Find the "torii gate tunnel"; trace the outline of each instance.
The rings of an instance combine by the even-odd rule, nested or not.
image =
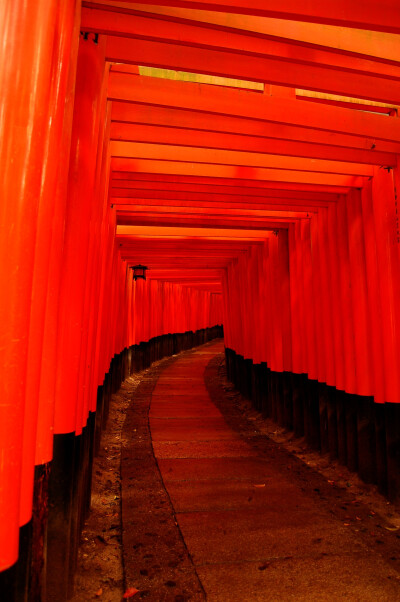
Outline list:
[[[27,584],[46,579],[49,593],[56,577],[60,600],[65,598],[61,581],[71,573],[71,550],[90,504],[91,463],[107,413],[108,398],[126,376],[160,358],[221,335],[224,330],[228,376],[263,412],[373,483],[393,501],[400,501],[400,231],[398,206],[400,137],[400,5],[398,0],[293,0],[143,1],[139,4],[125,0],[3,0],[0,4],[1,65],[0,72],[1,237],[0,242],[0,582],[6,588],[12,579],[20,600],[26,596]],[[133,279],[132,266],[147,266],[146,279]],[[43,549],[47,550],[46,577],[43,573]]]

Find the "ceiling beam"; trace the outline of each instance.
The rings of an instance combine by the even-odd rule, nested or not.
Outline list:
[[[106,61],[140,65],[226,77],[305,89],[389,103],[400,105],[400,80],[376,75],[371,75],[366,72],[346,70],[315,64],[299,64],[294,60],[284,61],[280,58],[261,56],[200,48],[156,41],[109,36],[106,43]]]
[[[171,144],[154,144],[125,141],[112,141],[110,145],[111,157],[121,157],[202,164],[209,163],[219,165],[286,170],[292,170],[308,172],[317,172],[352,175],[369,177],[373,176],[373,167],[365,164],[342,162],[280,155],[239,151],[201,148],[195,147],[175,146]]]
[[[283,63],[294,62],[298,65],[313,65],[328,69],[344,70],[355,73],[393,77],[399,77],[400,64],[375,60],[367,55],[356,55],[342,51],[334,51],[330,48],[325,49],[319,45],[306,45],[295,40],[257,34],[232,29],[228,30],[214,26],[199,26],[199,22],[192,22],[179,19],[166,18],[162,15],[117,9],[111,13],[109,10],[93,9],[83,7],[80,26],[84,30],[116,37],[127,37],[133,39],[160,42],[200,48],[207,50],[222,50],[252,57],[278,59]]]
[[[308,128],[298,125],[262,121],[251,118],[240,117],[199,112],[171,107],[148,106],[141,104],[113,101],[112,106],[112,122],[120,122],[126,125],[131,124],[142,125],[191,130],[195,136],[202,132],[224,133],[240,135],[274,141],[289,141],[297,143],[330,147],[339,151],[343,148],[358,149],[373,153],[380,152],[400,154],[400,141],[387,141],[353,135]],[[305,102],[313,111],[317,103],[307,100],[297,102]]]
[[[318,0],[287,0],[283,2],[279,0],[269,0],[267,5],[265,0],[209,0],[205,1],[195,0],[142,0],[140,4],[144,5],[174,7],[189,9],[221,12],[268,17],[293,21],[301,21],[377,31],[400,33],[400,7],[397,0],[383,0],[378,3],[373,1],[367,3],[363,0],[326,0],[322,3]],[[129,0],[120,0],[117,4],[130,7],[136,6]]]
[[[399,143],[400,138],[400,120],[392,117],[361,112],[339,107],[305,102],[294,99],[269,96],[251,92],[220,88],[198,84],[165,80],[157,78],[143,77],[110,71],[108,97],[112,100],[119,100],[157,106],[171,107],[219,115],[226,115],[274,123],[294,125],[309,129],[316,129],[363,137],[374,140],[385,140]]]
[[[388,166],[396,166],[396,155],[372,150],[337,147],[289,140],[276,140],[267,138],[189,129],[150,125],[145,125],[115,122],[111,122],[110,140],[114,141],[137,142],[155,144],[167,144],[192,148],[196,147],[206,149],[243,151],[256,153],[308,158]]]
[[[330,202],[335,202],[339,199],[324,199],[321,194],[321,199],[307,198],[306,194],[300,194],[296,196],[287,194],[288,195],[273,196],[268,194],[264,196],[246,195],[246,191],[241,195],[206,193],[151,191],[119,188],[111,188],[109,196],[110,204],[121,205],[128,204],[133,205],[138,204],[155,205],[159,204],[175,206],[192,206],[207,207],[211,208],[220,206],[245,207],[256,209],[261,209],[264,207],[278,205],[285,205],[302,206],[306,204],[310,206],[329,206]]]
[[[294,198],[317,200],[335,201],[339,200],[341,194],[346,194],[349,189],[343,188],[341,192],[333,191],[329,187],[308,185],[297,185],[289,183],[279,183],[279,189],[276,184],[268,182],[239,179],[230,179],[187,176],[179,176],[160,174],[151,174],[132,172],[111,172],[110,187],[125,188],[132,188],[141,191],[138,195],[144,198],[155,198],[160,194],[162,198],[172,198],[167,195],[175,192],[181,195],[185,193],[193,193],[193,199],[197,194],[204,195],[212,194],[214,195],[253,196],[266,198],[271,197]],[[174,198],[186,198],[183,196],[178,196]]]
[[[288,200],[284,203],[280,202],[272,203],[257,204],[244,202],[240,203],[225,202],[187,201],[172,201],[166,204],[162,205],[155,199],[144,200],[138,203],[133,198],[131,202],[127,203],[125,199],[117,199],[111,198],[110,203],[116,206],[116,210],[151,211],[157,211],[163,208],[169,211],[178,211],[191,213],[195,211],[201,211],[215,214],[220,213],[233,215],[240,211],[245,212],[250,215],[286,211],[290,210],[301,212],[317,212],[320,207],[329,207],[329,203],[315,201],[311,202],[297,200],[293,201]]]
[[[184,239],[191,241],[196,239],[215,240],[221,240],[250,241],[255,240],[262,241],[273,235],[272,231],[260,230],[243,230],[234,228],[226,230],[211,227],[205,228],[197,228],[188,226],[184,227],[164,227],[156,225],[117,225],[116,234],[126,236],[132,236],[155,239],[153,238]]]
[[[398,35],[372,30],[352,29],[350,36],[348,28],[335,25],[321,25],[316,23],[255,16],[205,10],[187,9],[170,6],[160,6],[118,2],[106,0],[98,0],[90,1],[84,0],[82,5],[108,10],[113,12],[118,11],[133,12],[144,16],[150,15],[180,23],[189,23],[194,24],[198,27],[210,28],[211,27],[230,32],[243,32],[270,38],[282,38],[306,45],[319,46],[358,55],[368,55],[388,61],[400,56],[400,40]]]
[[[111,158],[111,167],[113,171],[143,172],[167,175],[183,175],[207,177],[214,177],[232,179],[239,177],[256,181],[267,181],[277,183],[313,184],[317,185],[345,187],[355,187],[359,188],[363,186],[363,178],[350,175],[342,175],[290,170],[264,168],[244,166],[217,165],[210,163],[196,163],[161,160],[125,158]]]
[[[170,129],[173,137],[173,129],[191,130],[194,137],[202,132],[223,133],[230,135],[234,132],[238,135],[270,141],[273,146],[275,141],[286,141],[314,146],[331,147],[334,152],[347,148],[352,150],[357,149],[371,153],[380,152],[394,154],[400,154],[400,141],[386,141],[340,133],[307,128],[300,126],[256,120],[249,118],[241,118],[223,115],[217,115],[168,107],[158,107],[139,104],[114,101],[112,105],[112,114],[113,126],[117,123],[163,127]],[[315,103],[305,101],[312,109]]]

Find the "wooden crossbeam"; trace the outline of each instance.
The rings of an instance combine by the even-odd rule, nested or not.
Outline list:
[[[108,95],[110,99],[164,107],[172,107],[216,115],[232,116],[266,122],[299,126],[306,129],[314,129],[343,134],[348,134],[365,138],[365,148],[373,147],[375,139],[399,143],[400,138],[400,120],[391,117],[373,114],[369,114],[333,106],[318,105],[294,99],[268,96],[252,92],[218,88],[196,84],[145,77],[115,72],[110,72]]]
[[[344,27],[396,33],[400,33],[400,8],[397,0],[382,0],[382,2],[365,2],[361,0],[325,0],[321,3],[317,0],[309,0],[305,3],[301,0],[287,0],[283,2],[279,0],[271,0],[267,3],[263,0],[209,0],[205,1],[195,0],[142,0],[141,5],[175,7],[189,9],[222,12],[244,15],[250,15],[315,23],[335,25]],[[121,0],[116,3],[108,1],[104,3],[111,6],[115,4],[130,7],[141,6],[133,4],[130,0]]]

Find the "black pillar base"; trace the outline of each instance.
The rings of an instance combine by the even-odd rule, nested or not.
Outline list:
[[[10,568],[0,573],[0,590],[1,600],[12,602],[29,602],[28,593],[29,579],[29,575],[32,553],[32,520],[19,529],[19,554],[18,561]]]
[[[375,402],[374,407],[375,440],[376,458],[376,467],[378,488],[381,493],[386,496],[388,495],[387,457],[386,442],[386,432],[385,409],[385,404],[376,404]]]
[[[338,458],[338,435],[337,412],[336,408],[337,392],[334,387],[327,387],[327,398],[326,405],[327,417],[328,439],[328,446],[330,459],[334,460]]]
[[[400,404],[393,404],[387,403],[385,405],[386,427],[386,441],[387,463],[387,484],[388,498],[392,501],[400,502]]]
[[[357,420],[357,396],[353,395],[345,394],[345,418],[346,432],[347,454],[347,466],[350,471],[357,472],[358,468],[358,443]]]
[[[70,538],[72,519],[73,506],[72,502],[75,477],[74,473],[75,441],[76,437],[74,433],[54,436],[54,451],[49,482],[49,510],[47,536],[46,589],[48,600],[67,601],[70,588],[70,553],[71,543]]]
[[[305,393],[304,414],[304,431],[306,440],[310,447],[318,451],[321,449],[320,428],[319,392],[319,383],[315,380],[308,380]]]
[[[357,438],[358,460],[358,471],[361,479],[368,483],[377,483],[376,449],[375,427],[374,412],[374,401],[372,397],[364,397],[358,396],[357,405]]]
[[[48,513],[49,487],[49,481],[51,469],[51,463],[35,467],[34,495],[33,506],[32,531],[32,553],[29,582],[29,591],[28,600],[46,600],[46,588],[45,577],[46,573],[47,543]]]
[[[320,450],[322,454],[327,454],[329,451],[329,443],[328,420],[328,407],[329,393],[328,386],[323,383],[318,383],[319,416],[320,434]]]
[[[226,349],[227,376],[241,393],[252,400],[254,407],[266,417],[271,418],[281,426],[294,432],[295,436],[304,437],[310,447],[323,453],[347,466],[350,471],[357,472],[365,482],[377,484],[381,492],[394,502],[400,502],[400,404],[377,404],[372,397],[348,394],[333,387],[308,378],[306,374],[280,373],[271,371],[266,363],[255,365],[231,349]]]
[[[338,435],[338,458],[339,462],[343,465],[347,465],[347,441],[346,418],[346,414],[345,410],[346,404],[346,392],[338,390],[336,396],[336,415]]]

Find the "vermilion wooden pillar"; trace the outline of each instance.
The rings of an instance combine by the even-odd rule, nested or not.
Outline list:
[[[357,398],[353,398],[355,402],[357,415],[357,445],[358,471],[365,482],[376,482],[376,453],[375,430],[373,413],[374,377],[374,366],[372,362],[372,354],[371,319],[367,285],[365,250],[366,244],[363,227],[361,191],[353,189],[348,195],[346,204],[349,227],[349,249],[352,299],[352,320],[354,332],[355,352],[356,386]]]
[[[93,307],[96,307],[96,311],[91,311],[90,336],[91,345],[88,351],[88,359],[90,367],[88,378],[88,391],[90,391],[89,406],[90,411],[95,411],[96,390],[99,383],[98,381],[99,351],[97,348],[97,334],[100,330],[101,322],[100,318],[103,305],[103,300],[104,290],[101,288],[102,284],[103,265],[107,262],[107,241],[104,235],[105,229],[108,223],[108,191],[110,160],[109,149],[109,138],[111,103],[108,103],[104,112],[104,118],[103,137],[101,148],[101,152],[98,158],[98,163],[96,173],[97,186],[96,187],[99,205],[94,230],[94,239],[98,242],[97,249],[97,253],[92,266],[92,270],[94,274],[94,283],[91,301]],[[105,83],[107,80],[107,73],[105,76]]]
[[[81,346],[84,310],[85,280],[88,262],[90,235],[90,220],[93,203],[98,202],[93,197],[97,152],[100,103],[104,71],[104,43],[101,38],[96,42],[94,36],[90,35],[86,39],[81,35],[79,49],[69,175],[67,210],[63,258],[61,267],[62,275],[59,316],[55,424],[55,433],[75,432],[79,398],[78,379],[81,357]]]
[[[373,367],[371,363],[371,334],[366,276],[365,249],[361,202],[361,192],[353,189],[348,195],[346,202],[346,207],[349,225],[348,230],[352,310],[352,321],[354,334],[355,354],[356,387],[355,392],[359,395],[368,396],[373,394]]]
[[[54,416],[55,402],[55,382],[56,374],[55,365],[57,349],[57,334],[59,298],[62,275],[60,268],[63,253],[65,220],[72,127],[74,103],[77,59],[79,41],[80,15],[81,1],[76,0],[74,27],[72,38],[71,53],[68,65],[68,76],[65,94],[63,127],[58,152],[58,164],[53,216],[48,285],[47,292],[40,383],[39,404],[36,447],[36,465],[43,465],[51,461],[53,450]]]
[[[80,434],[82,425],[84,397],[80,388],[79,374],[86,356],[82,354],[82,336],[85,329],[84,305],[87,280],[88,257],[91,251],[89,243],[98,244],[89,236],[94,204],[98,201],[94,194],[96,166],[98,151],[100,112],[104,106],[101,102],[104,71],[104,41],[92,35],[86,36],[81,34],[78,55],[67,191],[67,198],[63,255],[59,268],[62,274],[60,291],[57,338],[54,432],[54,457],[49,487],[49,494],[51,502],[49,515],[47,587],[49,596],[58,596],[61,601],[70,593],[76,554],[77,537],[79,533],[82,484],[84,480],[84,459],[87,447],[85,439],[75,435],[77,428]]]
[[[324,311],[325,310],[324,297],[327,293],[323,290],[321,274],[322,269],[320,247],[321,241],[319,236],[322,225],[322,215],[319,213],[312,218],[310,225],[311,251],[310,257],[312,261],[312,290],[314,303],[313,308],[316,337],[315,338],[315,346],[318,358],[318,368],[316,378],[319,382],[326,382],[326,365],[327,361],[326,354],[326,340],[328,333],[326,327]],[[307,312],[309,308],[305,307],[303,311]]]
[[[299,221],[289,227],[289,237],[288,241],[289,247],[289,263],[290,275],[291,297],[290,295],[291,311],[292,343],[292,363],[294,373],[299,374],[302,372],[302,351],[307,351],[307,342],[306,339],[301,347],[298,333],[302,325],[302,321],[300,313],[300,292],[302,288],[302,280],[300,271],[298,266],[299,260],[299,241],[300,223]]]
[[[109,316],[110,290],[109,283],[111,278],[111,274],[113,258],[115,223],[115,212],[108,210],[105,215],[104,221],[102,225],[102,231],[101,244],[103,251],[100,289],[99,310],[99,323],[96,340],[96,354],[97,366],[95,366],[95,376],[97,380],[97,385],[102,385],[104,381],[104,377],[108,369],[111,355],[111,351],[109,348],[109,333],[110,323]]]
[[[398,184],[398,173],[393,174],[381,169],[376,169],[372,183],[372,198],[375,227],[379,285],[382,313],[383,356],[385,379],[385,417],[387,468],[387,487],[389,499],[396,500],[400,499],[400,405],[400,376],[399,367],[400,345],[400,255],[399,251],[400,243],[397,200],[396,196]]]
[[[107,164],[109,139],[109,116],[107,108],[106,92],[109,66],[105,66],[99,103],[97,122],[94,126],[97,131],[97,140],[94,145],[97,151],[95,162],[95,174],[92,195],[92,204],[88,234],[89,238],[89,250],[87,262],[85,295],[83,319],[84,327],[82,333],[79,384],[79,393],[81,397],[77,404],[81,409],[80,417],[77,417],[77,433],[85,426],[89,412],[93,410],[95,405],[97,382],[95,386],[91,380],[92,368],[95,359],[93,351],[95,333],[94,327],[98,312],[99,297],[98,282],[98,262],[102,250],[100,245],[101,241],[99,234],[100,225],[104,217],[105,204],[107,199],[105,182],[108,180],[109,174],[106,168]]]
[[[311,220],[314,218],[301,219],[300,226],[301,245],[300,254],[300,266],[301,280],[297,294],[301,299],[304,324],[301,337],[297,344],[304,349],[304,358],[301,372],[308,375],[310,379],[317,380],[318,368],[318,359],[316,340],[316,334],[315,311],[316,300],[313,294],[313,275],[311,253]],[[296,294],[296,287],[291,287],[291,295]]]
[[[106,292],[105,283],[107,267],[109,262],[109,238],[108,234],[109,230],[109,213],[105,210],[100,229],[99,239],[101,254],[99,261],[98,273],[99,280],[98,285],[99,289],[99,299],[96,336],[95,340],[94,349],[93,379],[96,386],[102,386],[104,379],[105,372],[104,367],[104,336],[103,317],[106,300]]]
[[[54,33],[56,25],[58,3],[54,0],[40,0],[28,3],[23,0],[4,0],[0,6],[0,34],[3,56],[0,67],[0,159],[3,170],[1,181],[1,207],[0,220],[2,235],[0,241],[0,342],[0,439],[1,452],[0,485],[0,570],[4,570],[16,561],[18,554],[18,539],[22,438],[31,296],[38,209],[45,156],[46,126],[50,116],[50,94],[51,86]]]
[[[399,245],[397,231],[396,203],[394,195],[393,175],[381,169],[376,169],[372,182],[372,197],[374,221],[376,236],[376,247],[378,268],[379,288],[382,311],[382,321],[381,325],[383,340],[383,355],[385,371],[385,401],[391,403],[400,403],[400,373],[398,369],[398,361],[400,350],[400,340],[399,275]]]
[[[355,360],[355,356],[354,339],[352,317],[352,303],[350,277],[349,241],[348,232],[348,223],[346,211],[346,200],[341,198],[337,205],[337,227],[338,255],[337,260],[339,268],[339,296],[338,303],[340,304],[342,321],[341,328],[343,335],[344,361],[344,390],[349,393],[355,393],[356,389]]]
[[[366,276],[370,321],[370,329],[371,351],[373,370],[373,379],[374,397],[375,403],[383,404],[385,397],[385,368],[383,359],[384,355],[382,329],[382,305],[380,296],[379,275],[379,270],[377,254],[377,246],[372,197],[372,182],[368,181],[364,186],[361,192],[362,202],[362,209],[363,229],[365,244]]]
[[[338,238],[337,233],[338,227],[336,206],[333,202],[328,209],[328,228],[327,235],[328,257],[328,271],[331,284],[332,304],[333,338],[333,346],[335,362],[335,372],[334,383],[336,388],[343,391],[345,389],[344,374],[344,361],[343,359],[344,353],[342,323],[342,305],[340,302],[340,268],[338,258]]]
[[[52,67],[52,77],[49,109],[51,117],[48,121],[46,130],[42,133],[45,143],[37,227],[37,235],[35,248],[29,338],[23,444],[23,459],[21,481],[21,505],[20,524],[24,525],[30,520],[32,507],[33,481],[33,471],[35,462],[36,430],[38,417],[40,381],[44,333],[46,301],[49,280],[50,260],[53,234],[62,235],[58,230],[54,233],[53,228],[56,213],[60,213],[63,219],[65,211],[65,201],[56,194],[59,171],[59,158],[65,142],[62,136],[69,67],[74,71],[74,64],[70,64],[73,39],[75,15],[75,7],[73,3],[64,2],[59,7],[54,35],[54,47]],[[48,368],[54,374],[54,364]],[[60,207],[55,205],[60,199]]]
[[[302,359],[302,353],[307,355],[308,351],[308,342],[307,338],[303,336],[303,344],[301,344],[299,333],[300,329],[304,330],[304,321],[301,317],[300,306],[300,296],[303,292],[303,283],[304,279],[299,268],[300,255],[299,248],[299,241],[301,224],[300,220],[289,226],[288,236],[289,256],[290,294],[290,308],[292,336],[291,358],[292,364],[292,393],[293,415],[293,428],[295,435],[302,436],[304,432],[304,401],[302,393],[302,389],[303,379],[301,375],[304,363]]]

